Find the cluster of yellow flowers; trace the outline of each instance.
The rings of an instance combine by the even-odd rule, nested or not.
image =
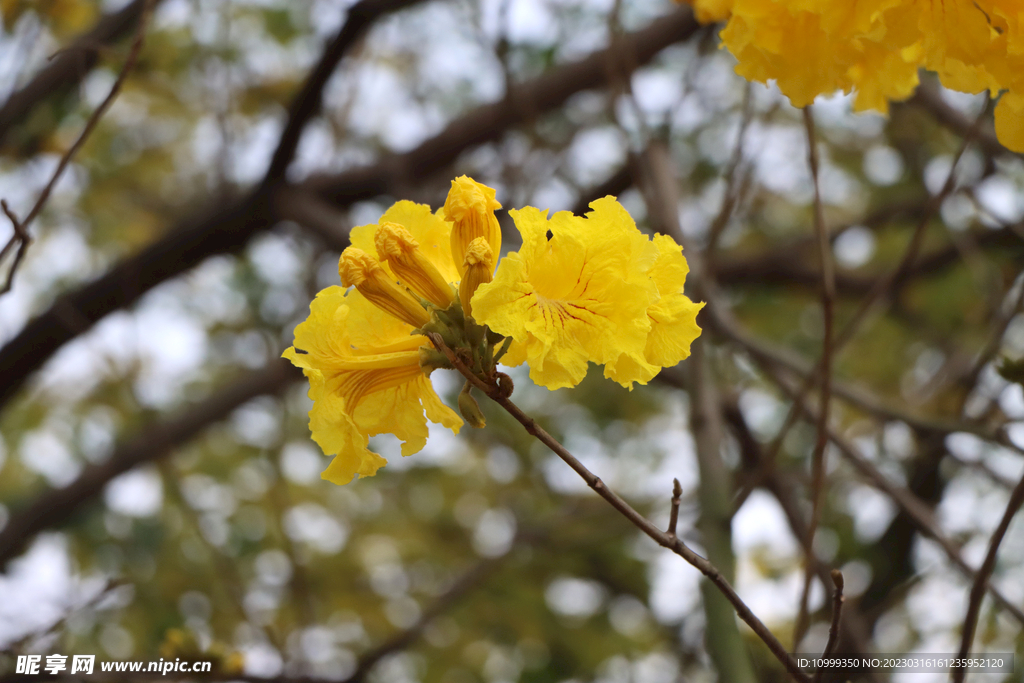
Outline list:
[[[510,365],[529,363],[531,380],[552,389],[577,385],[586,374],[588,361],[605,365],[605,376],[631,388],[634,382],[647,383],[662,367],[674,365],[689,355],[690,343],[701,333],[695,318],[702,305],[693,303],[682,292],[688,268],[680,248],[669,236],[657,235],[652,240],[640,232],[627,212],[612,196],[595,201],[585,218],[562,212],[551,216],[532,207],[510,212],[523,238],[522,250],[507,255],[494,270],[502,242],[494,190],[464,176],[454,180],[445,205],[434,214],[428,206],[402,200],[386,211],[378,223],[355,228],[338,266],[342,284],[321,291],[311,305],[309,318],[296,327],[294,345],[282,355],[303,370],[310,383],[312,437],[332,460],[322,477],[340,485],[375,473],[387,461],[367,448],[369,436],[390,432],[403,441],[403,456],[420,451],[427,441],[427,419],[458,432],[463,420],[436,395],[428,378],[434,368],[451,367],[424,334],[433,331],[480,377],[493,382],[498,358]],[[458,401],[460,409],[474,427],[483,422],[466,388]]]
[[[855,107],[859,110],[875,109],[887,113],[888,101],[908,98],[917,86],[920,67],[936,72],[945,87],[971,93],[989,90],[994,97],[1003,92],[995,111],[996,134],[1002,143],[1012,151],[1024,152],[1024,4],[1017,0],[688,0],[700,21],[728,21],[720,38],[738,60],[737,72],[748,79],[763,82],[773,79],[796,107],[806,106],[819,94],[856,91]]]

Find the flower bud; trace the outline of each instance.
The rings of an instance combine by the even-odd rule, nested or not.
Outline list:
[[[494,267],[494,253],[484,237],[477,237],[468,246],[464,260],[463,277],[459,287],[459,295],[463,310],[467,316],[472,316],[471,303],[471,298],[481,284],[489,283],[492,279]]]
[[[471,385],[467,382],[458,396],[458,405],[460,412],[470,426],[476,428],[483,428],[486,424],[485,418],[477,402],[470,393]]]
[[[451,235],[451,249],[453,258],[460,274],[464,274],[464,262],[469,244],[478,237],[482,237],[487,241],[494,255],[500,254],[501,240],[500,226],[493,211],[502,207],[495,199],[496,191],[465,176],[454,179],[443,209],[447,220],[453,223]]]
[[[339,273],[343,286],[353,286],[372,303],[385,312],[400,320],[416,327],[420,327],[430,321],[429,315],[423,306],[410,293],[393,282],[377,260],[362,250],[354,247],[349,247],[343,253],[339,262]]]
[[[453,300],[453,288],[422,252],[417,241],[407,229],[397,223],[385,222],[380,224],[375,235],[375,245],[379,256],[390,264],[392,270],[402,283],[414,292],[442,309],[447,308]]]

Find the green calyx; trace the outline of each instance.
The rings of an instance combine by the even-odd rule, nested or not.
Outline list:
[[[496,384],[499,374],[496,370],[496,364],[507,351],[512,340],[495,333],[485,326],[479,324],[465,313],[457,296],[452,304],[443,310],[430,306],[431,321],[413,332],[425,335],[432,333],[438,336],[465,368],[488,385]],[[443,351],[426,347],[420,347],[420,367],[427,376],[437,368],[451,369],[456,367]],[[464,411],[464,415],[472,425],[472,420]],[[462,401],[460,394],[460,409]]]

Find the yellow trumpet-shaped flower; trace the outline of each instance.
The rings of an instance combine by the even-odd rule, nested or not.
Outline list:
[[[367,448],[369,435],[392,433],[403,441],[402,454],[409,455],[423,449],[428,434],[427,419],[458,431],[462,421],[453,411],[442,403],[419,366],[419,347],[429,343],[424,337],[410,334],[410,326],[383,312],[358,291],[347,292],[341,287],[329,287],[319,293],[311,305],[309,318],[295,328],[295,344],[282,355],[303,370],[310,383],[309,397],[315,402],[309,416],[313,438],[333,460],[323,474],[323,478],[338,484],[348,483],[356,476],[373,476],[386,460]]]
[[[406,290],[398,286],[385,271],[378,260],[357,247],[349,247],[343,252],[339,262],[339,274],[343,285],[347,287],[354,285],[367,299],[383,311],[415,327],[421,326],[429,321],[429,315],[421,304]]]
[[[513,365],[526,361],[530,366],[531,379],[551,389],[576,385],[585,377],[588,361],[606,365],[605,375],[631,388],[633,382],[646,382],[661,368],[657,361],[677,362],[695,334],[679,341],[677,347],[664,339],[687,327],[687,335],[696,327],[693,318],[700,307],[684,307],[678,273],[681,253],[661,255],[662,242],[653,243],[637,229],[629,215],[613,197],[607,197],[591,204],[592,211],[584,218],[563,211],[548,219],[544,213],[530,207],[511,213],[523,238],[523,248],[502,259],[492,282],[480,286],[472,300],[473,318],[514,341],[503,361]],[[659,294],[659,282],[666,283],[667,297]]]
[[[469,245],[464,261],[464,275],[459,288],[459,293],[461,304],[466,315],[472,316],[471,298],[481,284],[485,284],[493,280],[494,262],[494,255],[487,241],[483,237],[475,238]]]
[[[430,320],[427,310],[407,288],[436,304],[443,303],[438,291],[445,285],[449,303],[454,296],[450,283],[459,281],[449,248],[450,225],[426,206],[405,201],[396,203],[382,216],[381,223],[363,226],[351,230],[352,247],[345,250],[338,267],[342,283],[354,291],[334,286],[321,291],[312,303],[308,319],[296,327],[294,345],[282,354],[303,370],[310,383],[309,397],[315,402],[309,416],[313,438],[326,454],[335,456],[322,477],[342,485],[357,476],[371,476],[387,461],[368,449],[368,436],[390,432],[403,441],[402,455],[410,455],[422,449],[428,436],[427,419],[458,431],[463,421],[441,402],[420,365],[421,348],[432,346],[426,338],[412,331]]]
[[[451,252],[460,275],[464,274],[464,261],[468,247],[473,240],[481,236],[485,239],[496,257],[500,253],[501,241],[500,227],[493,211],[502,207],[495,199],[496,191],[465,176],[454,179],[443,209],[446,219],[454,224],[451,234]]]
[[[389,263],[395,275],[412,291],[443,309],[448,307],[453,299],[453,291],[451,286],[434,265],[420,250],[418,242],[407,229],[396,223],[382,221],[375,234],[375,244],[378,254]]]

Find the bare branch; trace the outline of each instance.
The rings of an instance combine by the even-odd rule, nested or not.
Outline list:
[[[299,141],[307,123],[320,112],[324,87],[341,60],[379,18],[417,4],[422,0],[361,0],[348,9],[346,20],[335,37],[324,50],[320,59],[291,103],[285,128],[282,133],[265,176],[264,183],[272,183],[284,178],[287,169],[295,154]]]
[[[500,406],[525,428],[527,432],[539,440],[575,471],[593,490],[642,532],[657,543],[677,554],[707,577],[733,606],[739,616],[767,646],[793,679],[802,683],[810,683],[810,678],[804,673],[779,641],[742,600],[722,574],[711,562],[697,554],[678,538],[660,530],[656,525],[637,511],[610,488],[546,431],[503,394],[498,384],[489,385],[475,375],[450,348],[446,346],[438,333],[428,332],[427,336],[433,344],[471,384]]]
[[[22,221],[18,220],[4,203],[3,210],[14,225],[14,239],[20,240],[19,248],[0,295],[10,292],[16,271],[23,258],[31,239],[27,231],[28,227],[41,211],[55,186],[73,157],[89,137],[103,115],[109,108],[118,94],[129,73],[135,66],[144,41],[146,26],[153,7],[153,0],[144,0],[138,20],[136,34],[125,62],[120,72],[106,97],[91,115],[79,137],[63,155],[46,186],[42,190],[36,202]],[[4,253],[8,250],[5,246]]]
[[[973,580],[975,576],[974,570],[964,561],[956,544],[945,536],[937,526],[931,508],[908,489],[894,484],[849,442],[834,430],[830,429],[829,438],[846,460],[869,482],[876,488],[887,495],[907,516],[921,533],[935,541],[954,565],[966,576]],[[795,386],[779,374],[775,368],[759,361],[760,365],[783,391],[800,404],[801,411],[810,420],[817,420],[817,413],[813,407],[799,397]],[[1024,625],[1024,611],[1008,599],[995,586],[988,584],[987,588],[995,601]]]
[[[822,658],[826,658],[833,652],[838,644],[843,602],[844,577],[841,571],[834,568],[831,572],[831,578],[834,586],[832,612],[832,617],[828,640],[822,654]],[[822,667],[817,667],[813,679],[813,683],[819,682],[826,669]]]
[[[671,500],[670,522],[667,531],[668,536],[676,537],[677,525],[682,492],[681,484],[677,478],[674,478],[673,493]]]
[[[998,526],[990,539],[985,559],[975,575],[969,597],[968,607],[962,628],[962,638],[958,658],[966,658],[970,651],[983,598],[989,585],[989,580],[995,568],[999,547],[1013,518],[1024,503],[1024,478],[1023,476],[1012,492],[1005,511]],[[952,683],[962,683],[966,674],[966,667],[955,667],[952,671]]]
[[[820,520],[822,499],[824,495],[825,452],[828,439],[828,427],[830,410],[833,345],[833,304],[835,296],[835,281],[831,252],[822,206],[819,181],[819,161],[812,109],[809,105],[802,110],[808,140],[808,158],[814,191],[814,230],[817,237],[822,278],[821,296],[823,321],[823,348],[819,363],[821,382],[816,442],[812,457],[812,480],[810,490],[812,504],[805,548],[812,553],[814,539]],[[804,584],[800,599],[794,632],[794,650],[797,650],[809,624],[808,603],[814,572],[814,561],[809,553],[805,562]]]
[[[0,109],[0,142],[4,139],[11,128],[26,118],[35,106],[44,100],[81,82],[97,62],[99,50],[117,41],[137,24],[149,0],[134,0],[118,11],[101,17],[90,31],[78,38],[52,58],[47,65],[19,90],[11,95]],[[161,0],[153,0],[154,4]]]
[[[99,464],[90,465],[70,484],[63,488],[49,490],[24,508],[14,509],[8,522],[0,532],[0,569],[16,556],[37,533],[63,523],[104,488],[109,481],[138,465],[167,456],[177,447],[190,440],[211,423],[225,418],[237,407],[257,396],[279,392],[292,381],[302,378],[296,369],[285,360],[275,360],[262,370],[251,374],[164,422],[149,425],[143,433],[119,445],[108,459]]]

